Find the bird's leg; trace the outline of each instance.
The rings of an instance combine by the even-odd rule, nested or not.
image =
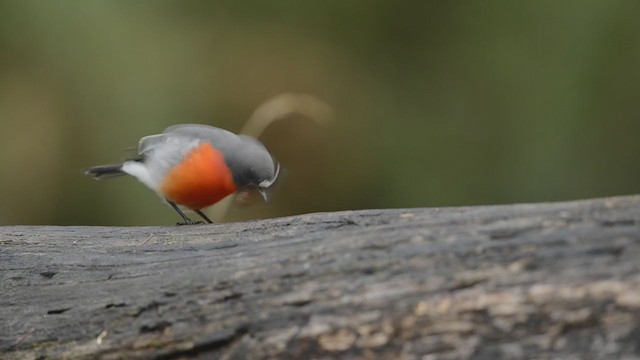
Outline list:
[[[201,221],[194,221],[187,217],[184,213],[175,203],[168,200],[166,200],[179,214],[183,219],[185,221],[182,223],[177,223],[177,225],[190,225],[203,224],[203,222]]]
[[[212,222],[201,210],[196,210],[194,211],[208,223],[211,224],[213,224],[213,220]]]

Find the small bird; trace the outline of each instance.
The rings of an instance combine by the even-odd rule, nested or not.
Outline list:
[[[236,192],[259,191],[267,202],[267,190],[273,185],[279,174],[280,166],[263,145],[257,139],[244,135],[237,135],[229,131],[211,126],[196,124],[182,124],[168,127],[160,134],[147,136],[140,139],[138,147],[138,156],[122,163],[95,166],[86,170],[85,174],[93,177],[98,180],[130,174],[155,192],[177,211],[184,221],[178,225],[202,224],[202,221],[193,221],[182,211],[181,207],[194,211],[208,223],[213,223],[201,210]]]

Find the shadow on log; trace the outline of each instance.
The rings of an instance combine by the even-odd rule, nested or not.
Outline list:
[[[176,359],[181,358],[392,358],[396,359],[445,358],[615,358],[640,356],[640,196],[561,203],[430,209],[377,210],[315,214],[251,222],[189,227],[0,227],[0,349],[6,359],[73,358],[129,359],[134,358]]]

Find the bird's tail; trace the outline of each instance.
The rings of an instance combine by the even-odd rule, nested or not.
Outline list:
[[[127,174],[122,170],[122,162],[117,164],[112,164],[95,166],[87,169],[85,172],[85,175],[91,176],[98,180],[107,179],[109,178],[122,176]]]

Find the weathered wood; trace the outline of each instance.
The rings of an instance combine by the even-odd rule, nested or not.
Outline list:
[[[563,203],[433,209],[374,210],[315,214],[259,221],[208,226],[115,228],[109,227],[0,227],[0,346],[4,358],[102,358],[106,359],[218,357],[235,359],[280,357],[303,358],[420,358],[426,354],[438,358],[612,358],[640,356],[640,196]]]

